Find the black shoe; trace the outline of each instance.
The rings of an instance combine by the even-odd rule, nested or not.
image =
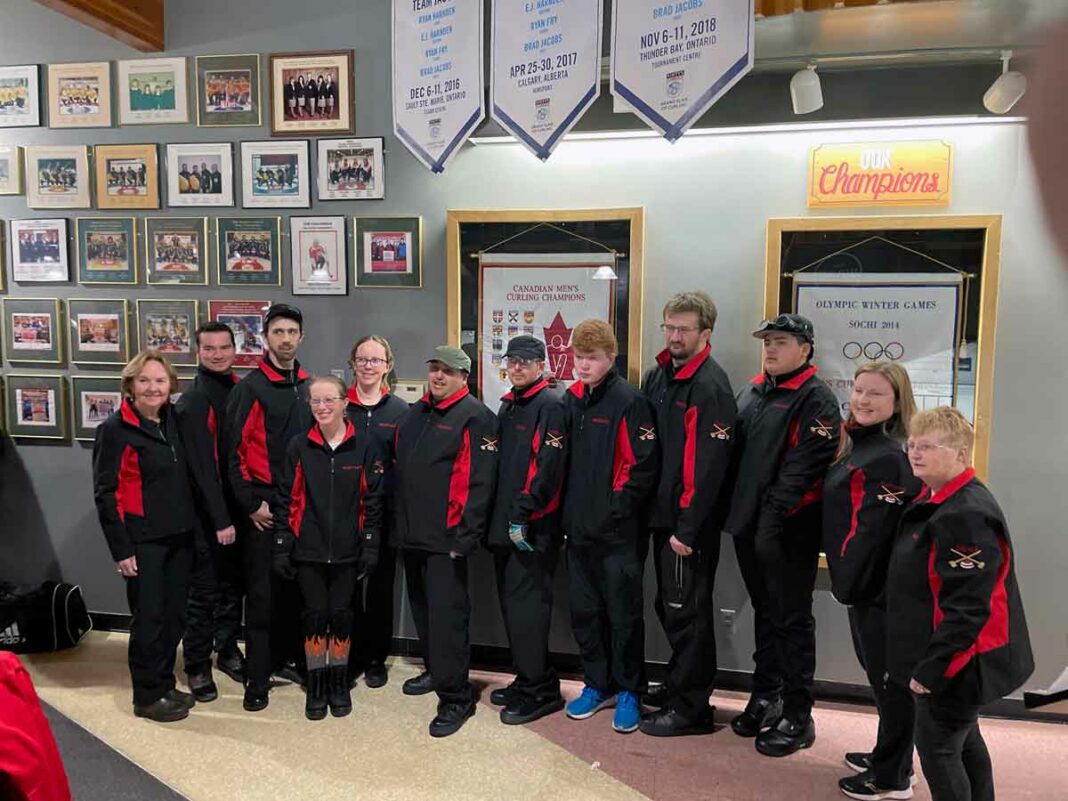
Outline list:
[[[758,752],[767,756],[780,757],[789,755],[801,749],[809,748],[815,741],[815,728],[813,719],[810,715],[800,720],[794,720],[784,717],[779,718],[772,727],[762,732],[757,736],[755,745]]]
[[[668,705],[671,698],[671,693],[666,683],[651,686],[641,697],[641,701],[642,705],[654,708],[662,708]]]
[[[711,707],[706,718],[694,721],[673,709],[668,708],[644,716],[639,724],[639,729],[647,735],[663,737],[698,735],[713,733],[715,729]]]
[[[189,714],[189,707],[183,703],[165,696],[150,705],[144,706],[134,705],[134,712],[135,716],[161,723],[175,722],[186,718]]]
[[[246,711],[253,712],[261,711],[267,707],[269,702],[268,688],[255,688],[247,685],[244,692],[243,707]]]
[[[854,799],[878,801],[885,799],[912,799],[914,792],[911,784],[907,779],[901,787],[881,787],[875,782],[873,773],[866,771],[838,780],[839,787],[843,794]]]
[[[529,723],[540,718],[557,712],[563,709],[565,705],[564,699],[560,696],[548,699],[540,699],[521,696],[513,699],[512,703],[500,711],[500,722],[509,725],[517,725]]]
[[[184,705],[187,709],[191,709],[196,705],[196,700],[193,694],[182,691],[172,687],[165,696],[168,699]]]
[[[364,673],[364,678],[366,686],[373,689],[381,688],[387,684],[388,680],[388,672],[383,662],[375,660],[368,663]]]
[[[404,682],[402,686],[402,691],[404,695],[414,696],[423,695],[433,691],[432,677],[429,671],[425,671],[415,677],[409,679]]]
[[[782,713],[782,700],[751,696],[744,711],[731,720],[731,727],[735,734],[742,737],[755,737],[765,728],[772,724]]]
[[[336,665],[327,668],[327,696],[331,714],[335,717],[344,717],[352,712],[352,703],[347,674],[347,665]]]
[[[441,703],[436,716],[429,725],[430,736],[439,738],[449,736],[455,733],[461,728],[468,718],[474,715],[476,707],[475,701],[457,703],[453,702]]]
[[[521,698],[521,694],[515,686],[515,680],[504,687],[493,690],[490,695],[490,702],[494,705],[504,707],[510,706],[518,702]]]
[[[272,675],[276,678],[304,687],[306,682],[305,676],[301,673],[293,662],[287,662],[280,667],[273,671]]]
[[[219,653],[216,659],[216,665],[218,669],[232,680],[244,685],[246,678],[246,660],[238,649],[233,652],[227,654]]]
[[[305,715],[308,720],[317,721],[326,718],[328,705],[327,696],[327,670],[323,668],[309,670],[306,685]]]
[[[218,690],[209,668],[208,672],[191,674],[187,675],[187,682],[193,696],[197,702],[212,702],[218,698]]]
[[[868,752],[849,752],[845,754],[844,760],[846,765],[855,772],[860,773],[871,770],[873,765],[872,760],[872,753]],[[918,781],[913,769],[910,767],[908,773],[908,777],[910,781],[910,786],[915,786]]]

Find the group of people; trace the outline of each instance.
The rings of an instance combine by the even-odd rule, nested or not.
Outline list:
[[[210,663],[244,684],[244,709],[266,708],[272,674],[302,681],[309,720],[350,713],[352,681],[362,671],[370,688],[387,684],[395,565],[400,557],[426,669],[402,684],[404,695],[437,694],[438,706],[428,732],[437,738],[454,734],[476,710],[469,670],[468,558],[484,545],[493,555],[500,605],[517,676],[490,696],[504,724],[524,724],[561,710],[578,721],[611,707],[613,730],[668,737],[712,732],[716,658],[712,595],[721,539],[732,541],[755,615],[753,694],[730,728],[766,756],[783,757],[812,745],[815,635],[812,601],[821,549],[828,555],[833,594],[847,606],[857,654],[872,684],[880,719],[875,749],[848,753],[841,792],[858,799],[911,798],[914,742],[934,800],[994,798],[990,762],[978,726],[979,706],[1019,688],[1033,668],[1007,524],[991,494],[969,468],[973,431],[961,413],[946,406],[917,413],[906,370],[884,361],[859,367],[846,420],[812,362],[816,335],[809,320],[791,313],[763,322],[753,335],[762,341],[763,371],[737,394],[710,352],[717,309],[706,293],[684,292],[667,301],[660,326],[666,345],[638,389],[616,371],[617,339],[608,322],[587,319],[572,331],[575,380],[561,396],[547,372],[545,344],[527,334],[511,338],[503,360],[512,386],[495,415],[468,390],[471,359],[462,349],[440,345],[428,358],[428,392],[411,407],[388,392],[394,354],[381,336],[363,337],[351,350],[352,387],[332,376],[310,378],[296,359],[305,321],[296,307],[276,303],[264,314],[265,357],[240,383],[231,372],[235,343],[228,327],[207,322],[196,332],[200,366],[195,385],[171,408],[175,372],[158,352],[143,351],[123,370],[123,407],[97,429],[93,460],[97,505],[108,544],[127,585],[132,613],[130,659],[135,714],[159,721],[181,720],[195,703],[217,697]],[[582,660],[584,690],[566,705],[548,651],[555,569],[565,544],[572,626]],[[654,608],[672,649],[665,683],[650,688],[644,676],[643,569],[651,548],[657,581]],[[189,694],[175,687],[175,650],[183,636]],[[237,649],[243,594],[247,661]]]
[[[19,233],[19,262],[26,263],[58,262],[60,250],[58,236],[50,233]]]
[[[333,118],[338,102],[338,87],[331,74],[314,76],[310,71],[296,75],[291,75],[284,85],[283,96],[287,119]]]
[[[218,164],[212,163],[210,170],[207,163],[203,163],[198,167],[194,162],[191,170],[186,163],[182,163],[179,173],[179,194],[222,194],[222,176]]]
[[[374,182],[373,167],[369,158],[365,157],[361,160],[357,157],[349,158],[338,157],[330,161],[328,172],[329,185],[333,188],[365,188]]]
[[[73,159],[63,159],[61,160],[51,160],[43,162],[38,174],[38,187],[40,191],[63,191],[77,189],[77,173],[76,164]]]
[[[147,184],[147,167],[144,162],[116,163],[109,161],[107,172],[107,183],[109,190],[116,190],[128,188],[144,189]]]

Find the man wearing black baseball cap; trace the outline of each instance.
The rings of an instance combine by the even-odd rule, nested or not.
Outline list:
[[[814,331],[811,321],[798,314],[783,314],[765,322],[752,334],[763,341],[763,371],[739,394],[735,449],[732,461],[733,490],[724,531],[732,535],[741,572],[754,608],[756,644],[752,694],[744,712],[732,719],[732,730],[741,737],[756,737],[756,749],[767,756],[785,756],[814,743],[815,729],[811,715],[815,652],[814,620],[811,609],[820,545],[820,491],[823,477],[837,452],[841,422],[837,400],[811,363],[814,350]]]

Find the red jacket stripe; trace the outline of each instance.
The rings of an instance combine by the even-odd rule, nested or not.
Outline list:
[[[461,445],[454,460],[449,489],[446,526],[452,528],[459,525],[462,519],[468,496],[470,482],[471,458],[470,432],[465,428]]]
[[[238,450],[238,456],[242,474],[249,481],[254,479],[265,484],[273,484],[270,466],[265,423],[265,416],[263,407],[257,399],[252,405],[242,430],[242,435]]]
[[[613,491],[621,491],[628,481],[631,467],[636,464],[636,459],[631,445],[628,427],[626,419],[622,419],[617,431],[616,444],[613,461]]]
[[[850,478],[851,518],[850,529],[842,543],[840,555],[844,556],[850,542],[855,536],[857,531],[859,514],[864,498],[864,484],[866,477],[863,469],[856,469]]]
[[[696,406],[689,406],[684,415],[684,432],[685,438],[683,452],[682,476],[683,490],[679,502],[679,509],[688,509],[692,502],[695,491],[695,480],[697,437],[697,421],[698,411]]]
[[[290,494],[291,500],[289,514],[289,526],[295,537],[299,538],[302,520],[307,506],[307,494],[303,466],[298,459]]]
[[[126,514],[144,517],[142,486],[142,479],[139,459],[136,449],[127,444],[124,448],[121,458],[116,493],[116,504],[120,518],[124,523]]]
[[[1002,556],[1002,561],[994,589],[991,595],[989,617],[972,645],[954,655],[945,672],[945,678],[954,678],[976,655],[1007,645],[1009,641],[1009,615],[1006,579],[1010,569],[1011,553],[1007,543],[1002,539],[999,543]]]
[[[944,614],[941,609],[939,602],[942,581],[937,571],[936,566],[937,549],[936,543],[932,542],[928,559],[928,578],[932,599],[933,612],[932,631],[938,628],[942,621]]]
[[[528,466],[527,475],[522,493],[529,495],[532,484],[537,472],[537,456],[539,452],[541,444],[541,432],[538,428],[534,433],[531,444],[531,454]]]
[[[368,488],[366,478],[366,470],[360,470],[360,498],[358,506],[358,532],[362,536],[365,528],[366,510],[366,497],[368,492]]]
[[[214,407],[209,404],[207,424],[213,444],[213,450],[217,468],[219,464],[218,437],[218,429],[217,420]]]

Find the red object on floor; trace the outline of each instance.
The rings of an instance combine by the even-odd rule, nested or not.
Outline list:
[[[71,797],[68,781],[59,752],[29,675],[15,654],[0,651],[0,791],[13,792],[15,801],[70,801]]]

